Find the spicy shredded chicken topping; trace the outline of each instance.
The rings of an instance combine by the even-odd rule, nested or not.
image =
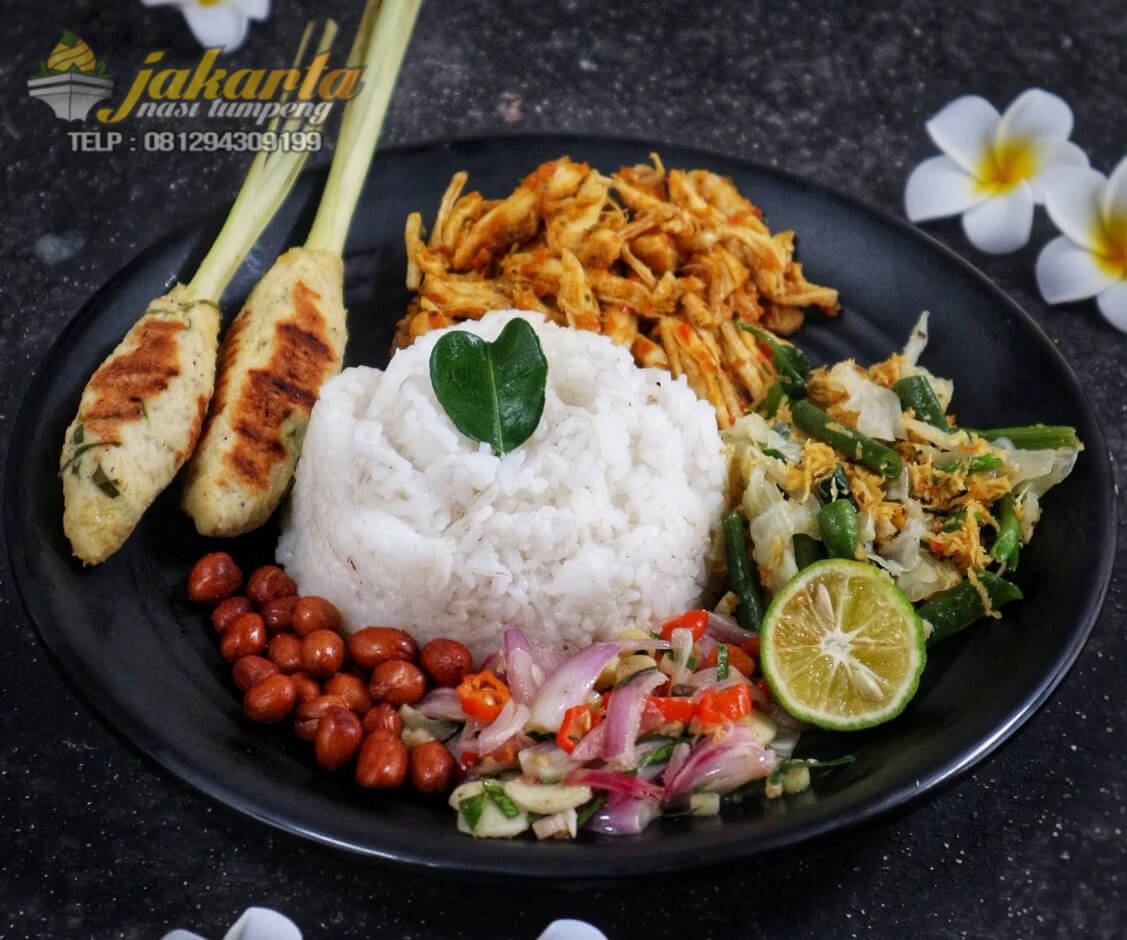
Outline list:
[[[456,173],[442,198],[429,238],[424,239],[422,215],[413,212],[406,221],[407,284],[417,293],[397,330],[396,346],[406,346],[424,332],[508,306],[540,311],[555,322],[602,333],[631,350],[639,365],[661,367],[686,378],[696,393],[714,405],[721,428],[760,403],[775,375],[770,353],[735,322],[739,321],[788,335],[802,325],[804,308],[814,307],[829,315],[838,312],[837,290],[808,282],[794,256],[794,232],[770,233],[759,209],[739,192],[730,178],[700,170],[665,170],[658,155],[651,154],[654,164],[623,167],[608,177],[588,165],[564,157],[540,165],[507,198],[487,200],[477,191],[466,193],[467,173]]]

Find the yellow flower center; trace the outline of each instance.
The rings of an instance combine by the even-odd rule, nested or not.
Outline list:
[[[979,191],[991,195],[1000,195],[1008,192],[1018,186],[1020,182],[1030,180],[1037,174],[1037,149],[1032,141],[1016,139],[998,143],[985,154],[978,168],[976,184]]]
[[[194,0],[195,3],[200,6],[220,6],[226,4],[227,0]]]
[[[1113,276],[1127,279],[1127,208],[1112,213],[1110,217],[1097,221],[1092,240],[1093,248],[1093,256],[1098,266]]]

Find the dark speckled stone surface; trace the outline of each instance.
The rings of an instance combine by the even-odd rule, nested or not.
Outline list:
[[[1123,538],[1106,608],[1074,670],[1043,711],[987,764],[944,794],[904,815],[791,855],[660,885],[614,886],[584,894],[462,886],[372,866],[268,829],[209,802],[125,744],[66,687],[12,598],[6,570],[0,567],[0,833],[0,938],[153,938],[180,924],[218,938],[248,904],[274,905],[298,921],[307,938],[534,937],[553,916],[593,919],[613,940],[636,936],[757,937],[1108,938],[1127,936],[1127,743],[1125,658],[1127,540]],[[422,13],[384,129],[386,144],[511,130],[601,132],[700,145],[786,168],[898,214],[908,169],[932,151],[923,122],[950,98],[974,91],[1003,106],[1028,85],[1062,93],[1076,111],[1075,139],[1105,172],[1127,151],[1124,101],[1127,24],[1121,1],[996,0],[990,3],[655,3],[571,2],[503,4],[428,1]],[[80,33],[119,76],[131,76],[147,49],[168,48],[170,61],[185,65],[199,54],[178,13],[129,3],[15,1],[4,5],[5,56],[0,56],[0,199],[0,453],[20,446],[7,435],[27,376],[86,297],[159,233],[230,204],[247,159],[237,155],[72,153],[62,123],[25,94],[24,81],[67,26]],[[1036,295],[1032,263],[1052,228],[1039,212],[1031,246],[1004,259],[980,255],[965,242],[956,222],[927,229],[980,267],[1052,334],[1101,414],[1121,482],[1127,455],[1127,338],[1102,322],[1091,304],[1049,310]],[[331,11],[350,30],[360,3],[290,3],[255,28],[233,65],[285,62],[306,16]]]

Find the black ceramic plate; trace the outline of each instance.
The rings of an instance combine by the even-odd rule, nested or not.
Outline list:
[[[307,746],[285,733],[248,724],[204,613],[185,603],[185,577],[195,559],[216,544],[199,538],[178,508],[178,485],[165,492],[121,551],[99,568],[84,570],[72,560],[62,530],[57,464],[60,442],[86,380],[150,300],[193,269],[221,220],[164,238],[110,280],[69,324],[33,381],[18,419],[6,468],[4,513],[11,568],[30,617],[67,678],[112,725],[155,760],[206,794],[266,822],[342,848],[418,866],[570,879],[675,870],[773,850],[864,821],[919,797],[977,764],[1035,712],[1072,664],[1093,624],[1110,575],[1114,537],[1111,475],[1103,437],[1073,375],[1050,341],[1019,308],[975,270],[914,229],[809,183],[718,155],[600,139],[535,136],[397,149],[377,155],[348,241],[346,299],[350,312],[348,363],[384,364],[394,325],[405,306],[403,224],[408,211],[421,210],[429,222],[452,173],[465,168],[472,187],[501,196],[538,163],[565,153],[608,171],[659,149],[668,166],[703,167],[727,174],[764,210],[771,228],[797,230],[800,256],[811,279],[839,287],[846,310],[835,320],[812,316],[797,339],[818,362],[850,356],[873,362],[901,346],[920,310],[932,311],[932,339],[924,362],[956,383],[955,411],[969,427],[1043,422],[1075,424],[1087,446],[1072,476],[1045,499],[1043,521],[1018,573],[1027,600],[934,651],[918,695],[900,718],[868,733],[809,740],[811,753],[856,752],[854,765],[818,776],[811,792],[779,801],[747,800],[714,819],[660,821],[638,838],[585,838],[574,844],[476,841],[457,834],[450,809],[403,794],[367,794],[316,769]],[[303,240],[323,178],[312,173],[303,179],[225,297],[224,309],[233,311],[281,249]],[[246,566],[270,559],[272,530],[226,545]]]

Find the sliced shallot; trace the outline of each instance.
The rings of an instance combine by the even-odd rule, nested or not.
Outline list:
[[[717,641],[741,645],[748,640],[757,635],[740,627],[736,621],[730,617],[713,612],[709,612],[706,633]]]
[[[602,670],[618,652],[618,645],[614,643],[597,643],[584,649],[568,660],[545,680],[532,703],[530,711],[530,723],[533,729],[546,732],[558,731],[565,712],[570,708],[586,700]]]
[[[638,674],[623,686],[615,690],[611,697],[605,721],[606,730],[601,756],[612,767],[619,769],[629,769],[636,765],[635,746],[641,725],[643,712],[649,693],[666,682],[666,676],[655,669]]]
[[[432,690],[415,707],[428,718],[460,722],[467,722],[467,716],[462,709],[459,697],[455,689],[451,688],[440,687]]]
[[[590,831],[610,835],[629,835],[641,833],[661,812],[660,805],[656,800],[648,798],[634,798],[618,793],[612,793],[605,804],[590,817],[584,827]]]
[[[748,728],[732,723],[716,734],[706,738],[696,745],[682,765],[665,775],[665,806],[675,806],[686,802],[693,791],[727,793],[751,780],[765,776],[775,767],[776,759],[774,752],[763,747]]]
[[[517,733],[523,730],[529,716],[529,710],[527,706],[517,703],[514,699],[510,699],[502,709],[497,718],[482,730],[478,739],[478,745],[479,753],[486,754],[494,751],[499,748]]]
[[[584,785],[614,793],[620,793],[633,798],[661,800],[662,788],[646,782],[631,774],[605,770],[581,769],[568,775],[565,780],[566,784]]]

